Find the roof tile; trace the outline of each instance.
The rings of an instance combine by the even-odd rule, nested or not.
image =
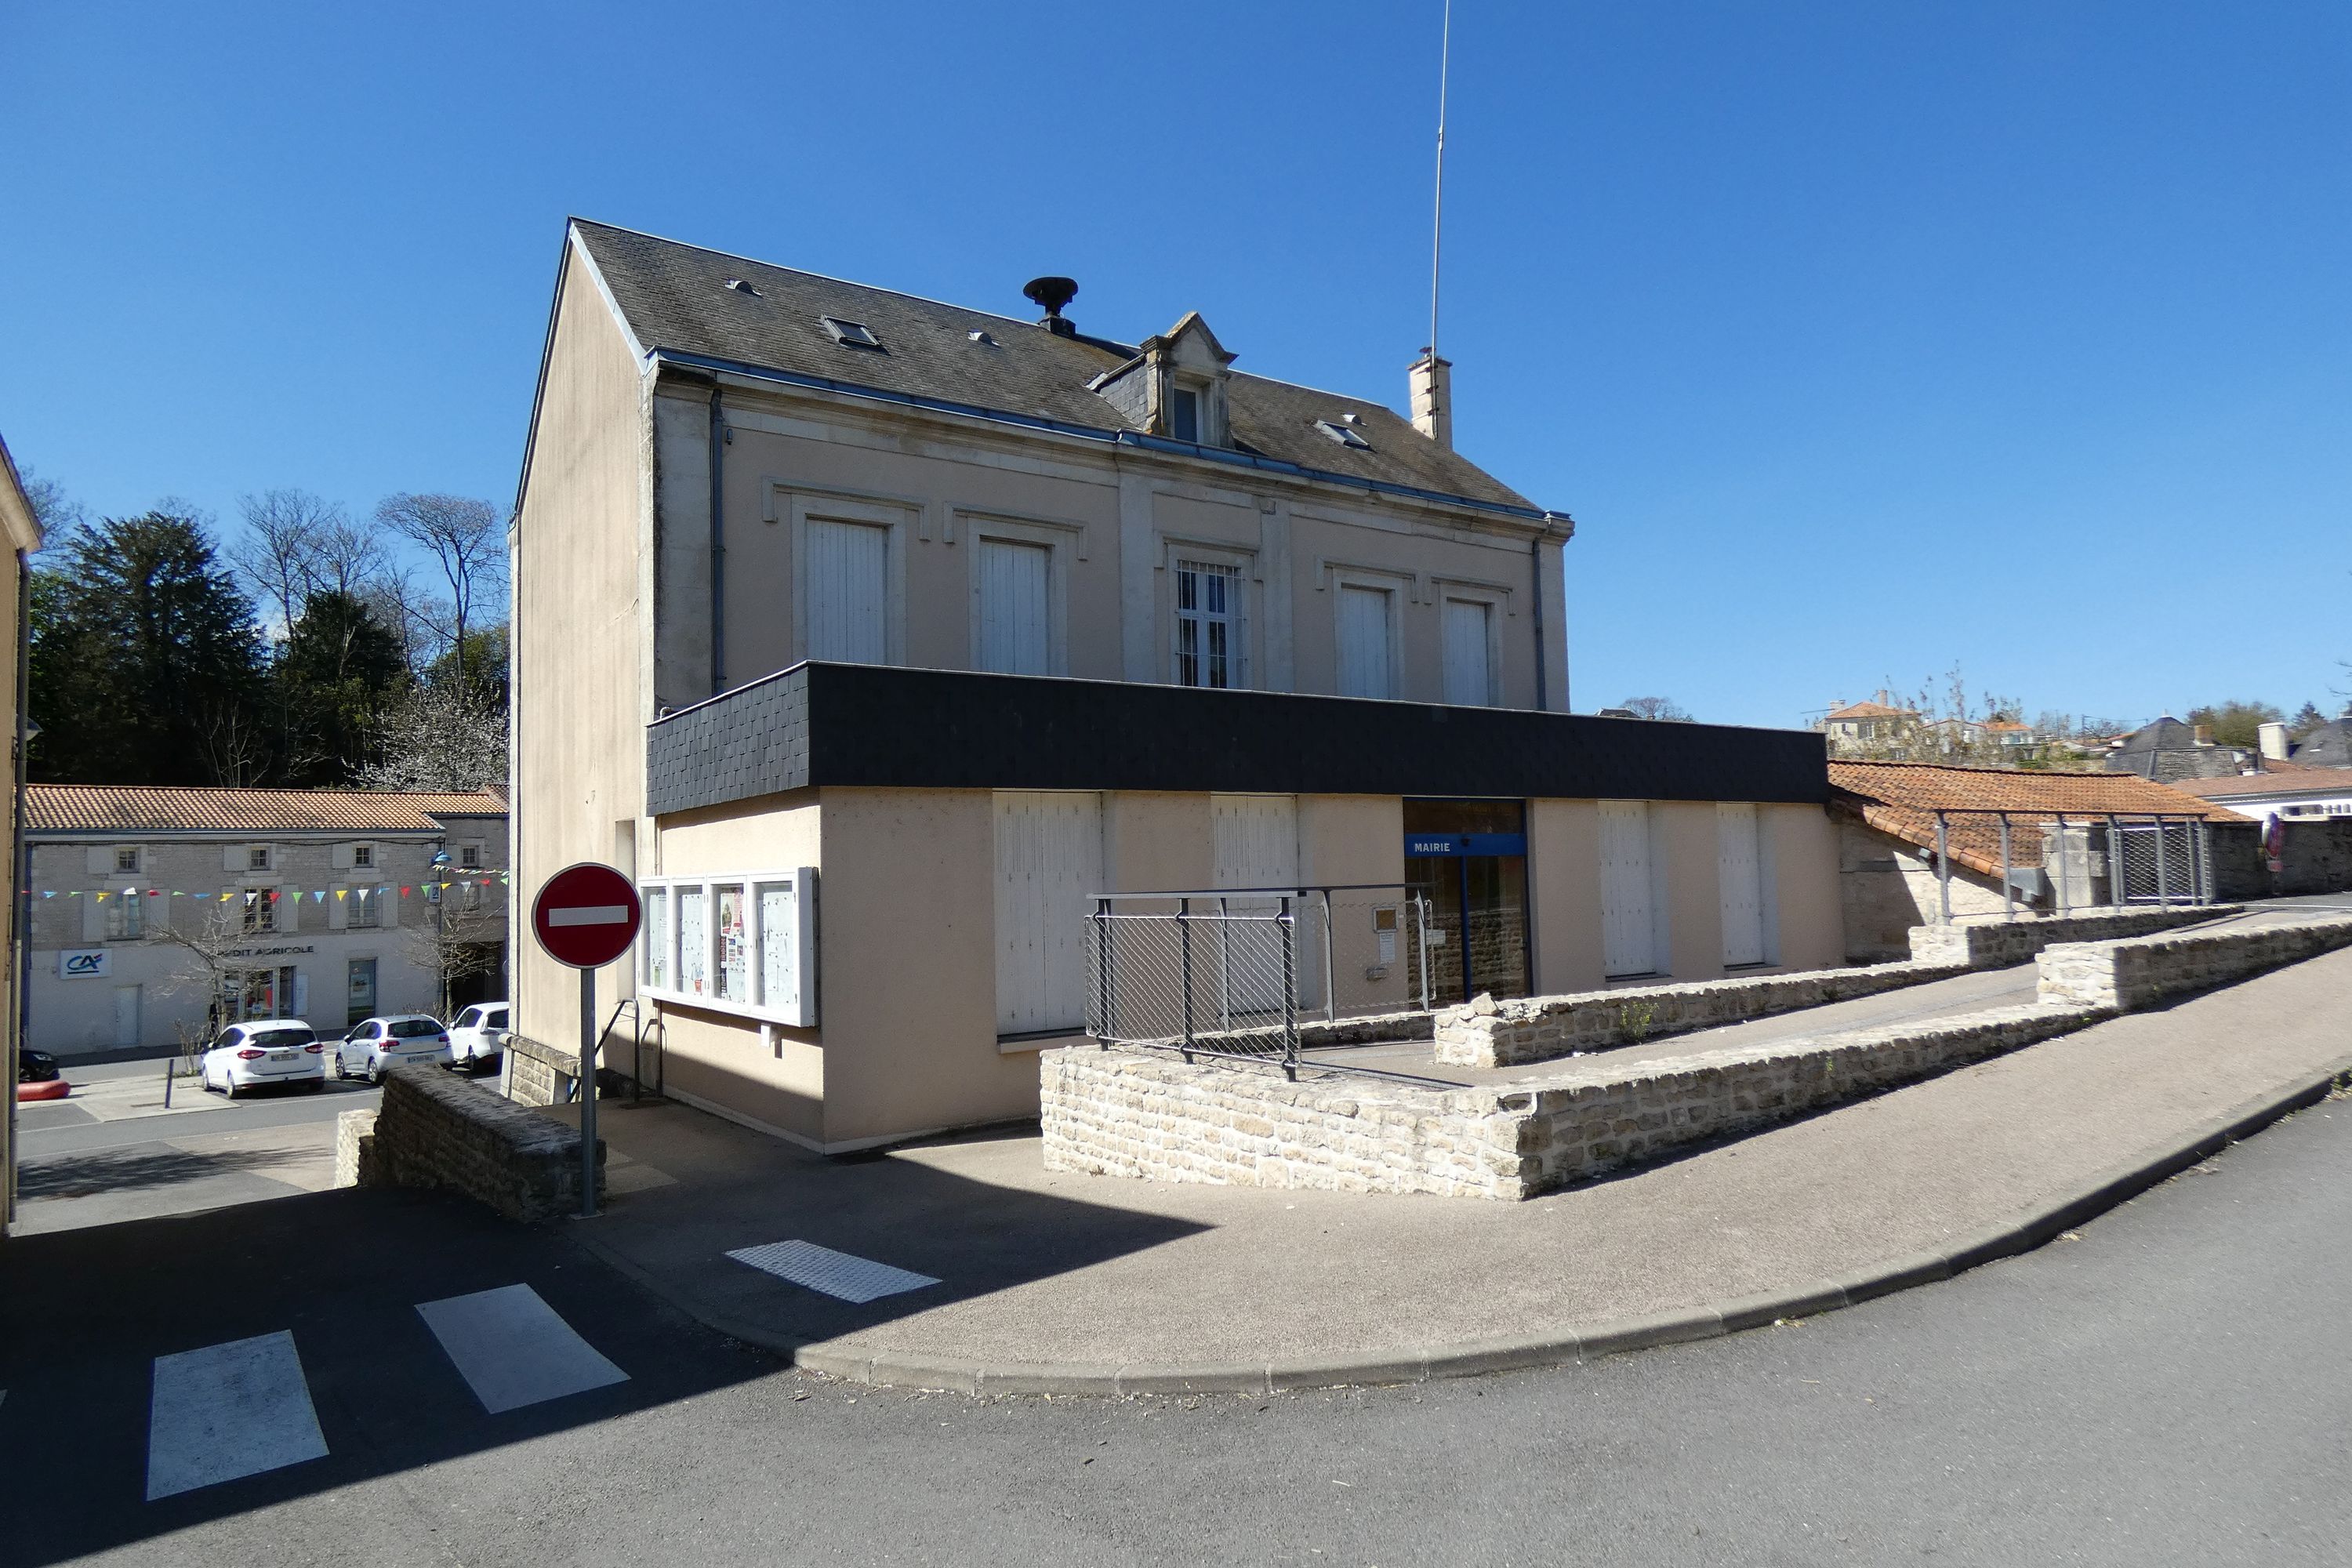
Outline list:
[[[26,826],[27,832],[100,832],[161,834],[178,832],[430,832],[438,828],[437,816],[505,816],[507,803],[495,794],[400,793],[32,784],[26,786]]]

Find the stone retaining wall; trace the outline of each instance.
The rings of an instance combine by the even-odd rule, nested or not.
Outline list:
[[[1913,1082],[2088,1026],[2105,1016],[2352,945],[2352,918],[2049,947],[2042,954],[2036,1003],[1916,1023],[1633,1063],[1596,1056],[1526,1082],[1485,1089],[1442,1089],[1319,1074],[1295,1083],[1255,1065],[1078,1047],[1041,1053],[1044,1156],[1047,1168],[1181,1182],[1523,1199],[1669,1152]]]
[[[1633,988],[1499,1002],[1486,997],[1437,1014],[1433,1048],[1435,1061],[1451,1066],[1490,1068],[1521,1065],[1623,1046],[1945,979],[1968,972],[1968,964],[1909,963]]]
[[[2040,954],[2038,990],[2042,999],[2131,1011],[2146,1008],[2168,997],[2204,990],[2352,944],[2352,917],[2251,927],[2169,937],[2053,946]]]
[[[455,1189],[481,1201],[509,1218],[529,1222],[580,1210],[582,1154],[580,1131],[433,1065],[397,1068],[384,1076],[382,1103],[368,1125],[365,1112],[347,1113],[337,1121],[336,1184]],[[598,1190],[603,1192],[605,1148],[601,1139],[596,1149]]]
[[[1908,934],[1910,955],[1915,963],[1958,964],[1975,969],[2002,968],[2023,963],[2053,944],[2118,940],[2222,919],[2242,913],[2242,905],[2113,910],[2059,918],[2036,918],[1913,927]]]
[[[1042,1053],[1044,1156],[1046,1168],[1160,1180],[1295,1188],[1525,1199],[1688,1145],[1762,1126],[1937,1074],[2083,1026],[2108,1014],[2105,1008],[2032,1004],[1935,1022],[1615,1066],[1601,1061],[1522,1088],[1442,1090],[1321,1078],[1293,1083],[1248,1066],[1075,1047]]]

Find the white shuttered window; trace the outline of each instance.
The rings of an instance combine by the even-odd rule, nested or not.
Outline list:
[[[1444,601],[1443,621],[1444,699],[1449,705],[1486,706],[1494,701],[1490,664],[1490,618],[1493,607],[1486,602],[1449,598]]]
[[[1035,675],[1050,674],[1049,549],[1041,545],[983,537],[978,542],[977,564],[980,581],[979,668],[991,672]]]
[[[1385,699],[1392,696],[1391,591],[1347,584],[1339,588],[1336,608],[1339,659],[1338,691],[1342,696]]]
[[[1759,964],[1767,962],[1763,876],[1757,807],[1751,804],[1724,804],[1717,805],[1718,868],[1725,965],[1729,966]]]
[[[1653,974],[1660,971],[1655,930],[1649,816],[1645,802],[1600,802],[1600,847],[1605,974],[1611,977]]]
[[[1087,917],[1093,896],[1102,889],[1101,807],[1097,795],[1058,792],[1001,792],[994,796],[996,980],[1000,1034],[1081,1029],[1086,1020]]]
[[[886,580],[888,530],[880,526],[814,518],[807,522],[805,567],[809,575],[804,599],[808,621],[806,645],[808,658],[835,661],[881,663],[887,657],[887,608]]]

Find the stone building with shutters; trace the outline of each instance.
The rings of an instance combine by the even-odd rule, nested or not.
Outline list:
[[[508,861],[505,801],[498,795],[35,784],[26,791],[31,991],[26,1041],[68,1060],[109,1053],[163,1052],[243,1017],[299,1016],[330,1035],[373,1013],[436,1010],[442,951],[472,945],[453,998],[459,1003],[504,995]]]
[[[603,860],[635,877],[647,902],[641,952],[601,977],[607,1066],[655,1059],[665,1093],[831,1152],[1036,1113],[1038,1047],[1074,1037],[1087,1019],[1088,911],[1106,892],[1377,887],[1392,892],[1346,917],[1382,973],[1399,906],[1427,907],[1436,1001],[1835,963],[1843,951],[1821,735],[1570,715],[1562,552],[1574,529],[1455,450],[1450,364],[1426,352],[1406,369],[1404,408],[1236,370],[1238,355],[1196,312],[1139,340],[1097,335],[1073,321],[1071,279],[1033,279],[1030,319],[961,308],[581,220],[566,226],[514,515],[514,746],[518,908],[565,864]],[[515,958],[515,1026],[525,1051],[562,1063],[577,1041],[576,983],[527,943]]]

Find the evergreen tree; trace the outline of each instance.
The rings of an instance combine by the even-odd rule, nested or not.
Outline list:
[[[261,644],[251,605],[219,564],[202,522],[187,516],[160,511],[74,527],[35,578],[29,671],[31,715],[42,729],[27,762],[32,777],[49,782],[180,784],[245,784],[261,781],[268,766]]]
[[[278,772],[283,783],[297,787],[347,787],[362,768],[381,759],[374,737],[383,714],[400,701],[411,681],[399,640],[354,595],[329,589],[309,595],[279,649],[272,672],[282,730]]]
[[[2291,738],[2299,740],[2328,722],[2328,719],[2315,703],[2307,700],[2288,722]]]

